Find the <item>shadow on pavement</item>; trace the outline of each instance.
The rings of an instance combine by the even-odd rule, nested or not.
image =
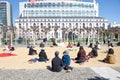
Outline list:
[[[95,76],[94,78],[90,78],[87,80],[109,80],[111,79],[103,78],[104,77],[99,77]]]

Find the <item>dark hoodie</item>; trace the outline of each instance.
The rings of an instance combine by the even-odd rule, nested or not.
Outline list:
[[[60,72],[62,69],[63,63],[61,59],[60,59],[58,55],[59,55],[59,52],[57,50],[55,53],[55,56],[52,60],[52,71],[56,72]]]
[[[43,48],[39,54],[39,61],[46,61],[47,60],[47,56],[45,50],[44,52]]]

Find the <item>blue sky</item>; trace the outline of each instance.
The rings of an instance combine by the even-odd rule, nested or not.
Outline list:
[[[108,19],[109,23],[114,22],[114,21],[118,23],[120,23],[120,0],[96,0],[99,4],[99,17],[103,17]],[[26,0],[5,0],[11,3],[12,4],[13,12],[13,25],[15,20],[15,19],[19,17],[19,2],[28,1]],[[81,1],[90,2],[94,0],[92,0],[83,0]]]

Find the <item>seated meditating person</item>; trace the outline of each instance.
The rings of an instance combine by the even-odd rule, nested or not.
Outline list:
[[[52,71],[55,72],[60,72],[62,70],[63,66],[63,62],[61,58],[59,56],[59,52],[57,50],[55,53],[55,57],[53,58],[51,64],[52,62]]]
[[[29,55],[33,55],[38,53],[37,52],[34,48],[33,50],[33,46],[32,45],[29,49]]]
[[[80,42],[78,42],[77,45],[77,47],[80,47]]]
[[[80,46],[79,50],[77,54],[77,56],[74,61],[77,63],[81,63],[85,61],[86,59],[86,53],[83,47],[84,46]]]
[[[56,42],[54,41],[52,42],[53,46],[57,46]]]
[[[97,57],[98,55],[98,54],[97,50],[94,46],[91,51],[87,56],[89,58]]]
[[[109,63],[114,64],[115,62],[114,49],[113,51],[112,47],[109,47],[108,52],[106,56],[107,57],[103,59],[103,62],[105,62]]]
[[[40,53],[39,54],[39,61],[45,61],[45,62],[49,60],[47,57],[46,53],[44,49],[41,49]]]
[[[95,45],[96,49],[101,49],[101,48],[100,44],[97,40]]]
[[[9,51],[8,45],[7,42],[5,42],[3,51]]]
[[[43,42],[41,42],[40,45],[40,47],[44,48],[43,47],[45,46]]]
[[[6,52],[4,51],[9,51],[11,54],[11,51],[14,51],[15,49],[9,42],[9,45],[6,41],[4,47],[3,51]]]
[[[99,42],[97,45],[98,50],[99,49],[101,49],[101,46]]]
[[[72,48],[72,44],[69,42],[67,46],[67,48]]]
[[[62,42],[56,44],[60,47],[65,47],[65,45],[64,41],[60,41]]]
[[[15,49],[11,44],[10,42],[8,45],[9,51],[14,51]]]
[[[90,43],[88,47],[92,48],[93,47],[93,43]]]
[[[73,69],[70,65],[71,60],[70,59],[69,53],[66,49],[63,53],[62,59],[63,63],[63,68],[69,72]]]

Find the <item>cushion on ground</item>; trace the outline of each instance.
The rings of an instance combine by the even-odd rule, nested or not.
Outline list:
[[[12,56],[16,56],[16,54],[8,53],[0,53],[0,57],[7,57]]]

